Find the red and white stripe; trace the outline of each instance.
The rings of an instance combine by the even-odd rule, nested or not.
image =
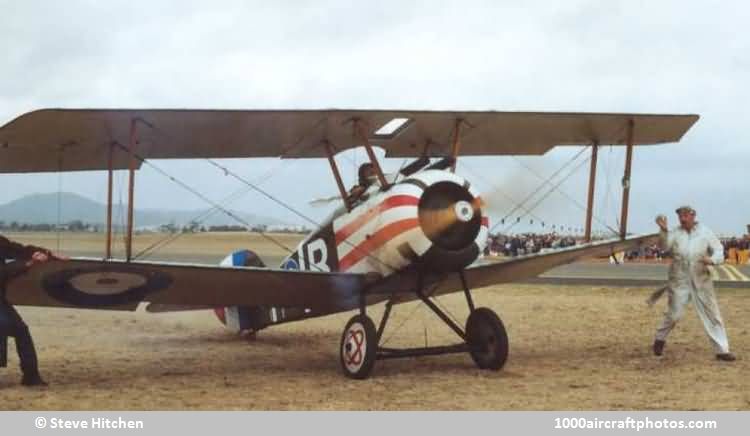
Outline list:
[[[343,215],[332,221],[339,266],[339,271],[357,273],[377,272],[387,275],[407,266],[411,260],[404,257],[398,250],[405,243],[415,255],[421,256],[433,245],[424,233],[419,223],[418,206],[423,190],[420,186],[408,183],[400,183],[383,193],[374,192],[368,200],[351,212]],[[463,178],[447,171],[432,170],[423,172],[411,177],[426,186],[441,182],[451,182],[462,186],[466,183]],[[484,248],[488,232],[488,219],[483,215],[481,228],[476,240],[481,252]],[[468,191],[476,198],[479,194],[470,186]]]
[[[368,272],[375,271],[386,275],[406,265],[409,261],[398,253],[397,244],[424,239],[425,251],[429,246],[429,242],[421,231],[418,215],[418,205],[422,190],[419,186],[408,184],[397,184],[386,193],[375,194],[362,205],[350,213],[337,218],[333,224],[340,271],[349,272]],[[403,235],[409,235],[406,239]]]

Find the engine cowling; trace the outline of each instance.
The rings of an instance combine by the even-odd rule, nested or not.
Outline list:
[[[444,271],[450,271],[462,269],[474,261],[480,255],[480,246],[476,243],[482,227],[481,199],[472,195],[467,186],[458,184],[454,181],[441,181],[428,186],[424,191],[420,199],[418,207],[418,213],[420,225],[426,237],[432,242],[432,246],[421,256],[420,262],[423,267]]]
[[[335,219],[333,225],[340,270],[346,272],[364,273],[373,272],[388,275],[403,268],[415,266],[426,270],[443,271],[454,271],[462,269],[476,260],[482,252],[486,243],[488,221],[482,212],[482,199],[465,179],[451,172],[440,170],[427,170],[415,174],[392,186],[385,192],[372,192],[363,205],[358,205],[354,210]]]

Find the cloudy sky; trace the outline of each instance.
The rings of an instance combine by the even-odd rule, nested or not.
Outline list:
[[[34,1],[0,0],[0,27],[0,125],[29,110],[46,107],[185,108],[364,108],[697,113],[702,117],[679,144],[636,150],[633,166],[631,230],[651,231],[656,213],[670,213],[678,204],[691,203],[698,209],[700,218],[720,233],[740,233],[750,221],[750,141],[748,107],[750,100],[750,37],[743,30],[750,21],[750,7],[746,2],[622,1],[355,2],[347,1],[232,2]],[[567,149],[532,158],[501,157],[463,160],[462,173],[488,194],[495,222],[542,183],[526,167],[546,178],[570,159],[579,149]],[[225,162],[228,166],[317,221],[325,215],[325,208],[310,208],[308,200],[337,193],[326,162],[261,160]],[[104,202],[107,178],[102,172],[56,175],[1,175],[0,204],[33,192],[71,191]],[[536,223],[517,226],[511,230],[541,230],[539,221],[582,228],[584,213],[576,203],[585,203],[586,164],[560,185],[566,195],[554,192],[532,212]],[[155,161],[156,165],[218,202],[244,186],[202,161]],[[204,202],[149,168],[139,172],[136,193],[138,207],[188,209],[207,207]],[[597,228],[616,227],[623,163],[622,150],[601,149],[597,191]],[[229,206],[299,223],[290,212],[249,191]],[[340,158],[349,184],[362,153],[350,152]],[[115,201],[124,196],[125,178],[120,174]],[[392,170],[403,162],[385,162]]]

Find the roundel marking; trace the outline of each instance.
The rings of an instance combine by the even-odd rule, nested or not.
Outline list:
[[[44,277],[42,283],[43,289],[52,297],[60,301],[77,306],[90,306],[94,307],[111,306],[142,301],[146,295],[165,289],[172,283],[172,278],[167,274],[157,271],[131,267],[121,268],[114,266],[99,266],[90,268],[81,268],[58,271]]]
[[[291,259],[288,259],[282,264],[281,269],[290,270],[300,270],[298,262],[294,259],[290,258]]]

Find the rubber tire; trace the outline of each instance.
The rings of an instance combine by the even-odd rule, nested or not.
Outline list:
[[[479,308],[472,311],[466,322],[466,339],[470,348],[469,352],[476,365],[481,369],[496,370],[500,370],[504,365],[507,359],[509,351],[509,342],[506,330],[502,322],[496,313],[488,308]]]
[[[377,332],[374,323],[368,316],[359,314],[353,317],[348,321],[343,331],[339,347],[340,355],[340,363],[343,373],[348,377],[354,379],[366,379],[372,372],[376,360],[377,346]],[[365,344],[362,363],[359,369],[353,371],[346,366],[345,359],[345,344],[350,327],[356,323],[362,324]]]

